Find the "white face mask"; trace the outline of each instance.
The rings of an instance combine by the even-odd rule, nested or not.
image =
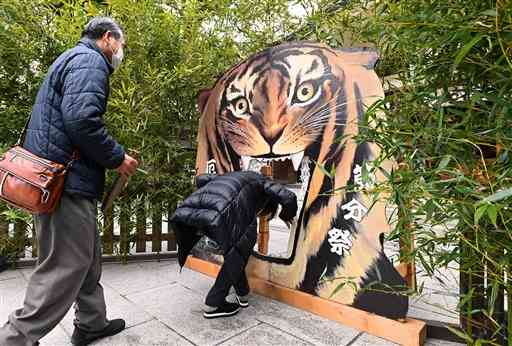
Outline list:
[[[120,47],[115,54],[112,46],[109,42],[107,43],[112,53],[111,63],[113,68],[116,69],[119,67],[124,57],[124,53],[123,48],[121,45]]]
[[[116,53],[112,55],[112,65],[114,69],[117,69],[120,65],[124,57],[123,47],[120,47]]]

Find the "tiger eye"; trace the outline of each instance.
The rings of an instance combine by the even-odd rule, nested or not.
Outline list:
[[[313,84],[310,82],[306,82],[299,86],[296,97],[297,97],[298,101],[302,102],[306,102],[311,99],[314,95],[315,92]]]
[[[234,108],[234,112],[236,116],[245,116],[248,110],[248,103],[246,99],[242,97],[241,97],[236,100],[235,101],[233,106]]]

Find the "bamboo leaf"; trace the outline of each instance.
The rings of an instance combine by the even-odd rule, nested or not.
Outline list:
[[[495,304],[497,298],[499,286],[499,282],[495,281],[492,284],[491,295],[490,293],[489,304],[490,308],[489,311],[489,315],[492,316],[494,312]]]
[[[507,189],[499,191],[483,199],[480,203],[493,202],[497,202],[512,196],[512,188],[507,188]]]
[[[496,17],[497,15],[497,13],[495,9],[489,9],[484,11],[483,10],[482,15],[487,16]]]
[[[466,340],[468,343],[472,344],[473,342],[472,338],[468,335],[460,330],[449,326],[447,324],[446,328],[451,332],[462,339]]]
[[[314,162],[315,164],[324,174],[325,175],[330,178],[332,178],[331,174],[325,167],[325,166],[315,161]]]
[[[489,205],[488,204],[484,204],[482,205],[481,205],[477,208],[475,213],[474,216],[474,224],[477,225],[479,221],[486,211]]]
[[[344,283],[340,283],[333,291],[330,295],[329,297],[331,298],[339,291],[347,284],[345,281]]]
[[[438,165],[438,169],[442,170],[446,168],[451,159],[451,156],[449,155],[445,155]]]
[[[481,34],[480,34],[476,36],[464,46],[462,48],[457,55],[454,61],[454,69],[458,67],[458,66],[473,47],[475,45],[483,38],[487,35]]]
[[[495,224],[496,226],[497,218],[497,209],[496,205],[492,204],[487,207],[487,215],[494,226]]]

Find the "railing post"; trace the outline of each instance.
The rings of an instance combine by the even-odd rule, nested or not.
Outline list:
[[[5,217],[6,216],[0,215],[0,239],[4,239],[6,242],[9,236],[8,232],[9,230],[9,224]]]
[[[38,256],[37,241],[37,234],[36,234],[34,222],[32,222],[31,238],[32,250],[32,257],[35,258]]]
[[[108,208],[110,209],[105,210],[104,214],[103,231],[103,254],[107,254],[112,255],[113,253],[113,242],[114,242],[113,238],[114,224],[113,207]]]
[[[146,213],[146,196],[144,195],[140,202],[136,207],[137,208],[136,215],[136,238],[137,236],[136,245],[136,252],[138,253],[146,251],[146,230],[147,226]]]
[[[174,231],[171,227],[169,221],[173,214],[174,214],[175,208],[175,204],[169,200],[168,205],[167,215],[168,225],[168,231],[167,250],[170,251],[176,251],[177,249],[176,239]]]
[[[17,257],[23,258],[26,257],[25,254],[25,246],[27,242],[27,238],[26,225],[24,221],[20,220],[16,220],[14,228],[14,234],[16,247]]]
[[[130,247],[130,232],[132,228],[131,221],[131,201],[127,199],[127,200],[122,203],[121,207],[119,220],[120,226],[120,252],[123,257],[129,255]]]
[[[162,209],[161,202],[154,202],[152,209],[152,252],[157,252],[157,253],[161,252],[161,246],[162,224]]]
[[[259,218],[258,243],[258,252],[266,256],[268,253],[269,235],[270,237],[269,231],[270,227],[269,226],[269,220],[268,216],[263,216]],[[261,171],[262,175],[268,177],[272,177],[272,166],[262,166]]]

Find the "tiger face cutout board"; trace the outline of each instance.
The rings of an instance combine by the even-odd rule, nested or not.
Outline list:
[[[273,47],[256,54],[225,72],[211,89],[201,92],[199,98],[200,118],[196,167],[197,174],[213,173],[218,174],[238,170],[258,170],[258,165],[273,160],[289,160],[302,182],[298,219],[293,231],[288,256],[279,258],[254,253],[248,265],[250,275],[293,289],[305,292],[391,318],[405,318],[408,308],[408,297],[397,292],[406,288],[406,283],[383,252],[382,237],[389,229],[383,201],[373,201],[369,191],[377,179],[383,179],[378,170],[372,169],[372,163],[379,153],[376,145],[366,142],[361,143],[356,141],[366,109],[384,96],[381,82],[373,69],[378,57],[376,52],[365,49],[334,49],[319,43],[297,42]]]

